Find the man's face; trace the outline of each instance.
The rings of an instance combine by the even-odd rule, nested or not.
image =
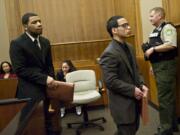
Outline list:
[[[159,12],[151,11],[149,15],[149,19],[152,25],[157,26],[159,26],[161,19],[162,18]]]
[[[115,28],[114,32],[115,32],[116,35],[120,38],[128,37],[131,33],[131,26],[130,28],[128,21],[124,18],[119,19],[117,20],[118,26],[119,27]]]
[[[42,34],[42,29],[41,18],[40,20],[39,16],[34,16],[30,17],[27,25],[25,25],[25,28],[28,33],[35,37],[36,37],[41,34]]]

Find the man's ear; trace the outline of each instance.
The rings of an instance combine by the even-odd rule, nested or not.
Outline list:
[[[163,19],[162,15],[159,13],[158,12],[158,17],[159,19]]]
[[[112,28],[112,33],[115,34],[117,33],[117,28]]]
[[[28,28],[26,24],[24,24],[24,29],[26,32]]]

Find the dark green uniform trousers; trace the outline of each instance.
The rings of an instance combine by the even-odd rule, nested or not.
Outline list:
[[[176,106],[175,103],[176,96],[175,92],[176,88],[176,60],[169,60],[167,61],[163,61],[155,63],[152,63],[152,66],[156,81],[158,91],[159,109],[160,125],[161,127],[160,132],[163,132],[167,130],[172,130],[172,126],[173,122],[176,118],[175,107]]]

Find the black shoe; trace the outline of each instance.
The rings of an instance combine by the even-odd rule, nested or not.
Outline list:
[[[49,131],[45,133],[48,135],[60,135],[60,131]]]
[[[61,128],[58,130],[53,130],[52,125],[49,125],[47,129],[46,127],[46,135],[61,135],[62,129]]]

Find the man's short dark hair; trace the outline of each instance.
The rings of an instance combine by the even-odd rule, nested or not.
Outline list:
[[[33,16],[39,16],[37,14],[33,13],[25,13],[22,17],[22,24],[24,25],[28,24],[29,18]]]
[[[118,27],[118,23],[117,20],[125,17],[121,16],[112,16],[107,22],[106,29],[107,27],[107,30],[111,37],[113,37],[112,30],[112,28],[117,28]]]

